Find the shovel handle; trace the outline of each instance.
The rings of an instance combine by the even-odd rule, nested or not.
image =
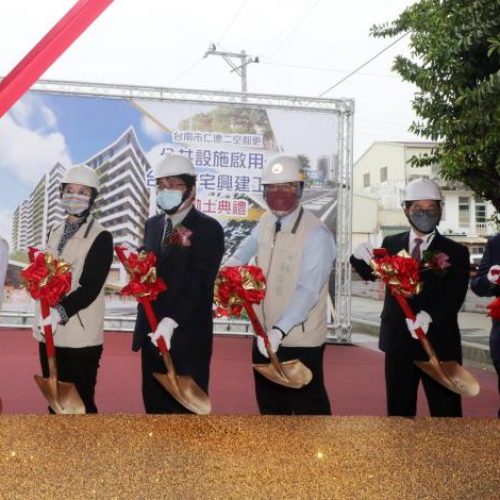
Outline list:
[[[268,337],[266,332],[262,326],[252,306],[249,302],[245,301],[244,306],[247,312],[253,328],[256,334],[262,338],[266,347],[270,346]]]
[[[150,301],[150,300],[146,298],[139,299],[139,301],[143,307],[153,332],[158,328],[158,322]],[[163,355],[168,352],[167,346],[165,341],[163,337],[159,337],[157,341],[158,348],[161,354]]]
[[[429,359],[437,361],[437,356],[435,352],[424,331],[420,327],[415,330],[416,334]],[[400,305],[406,317],[411,320],[415,322],[416,316],[405,298],[399,294],[394,295]]]
[[[47,358],[55,358],[55,350],[53,338],[52,325],[50,324],[44,324],[44,330]],[[42,317],[45,321],[50,315],[50,308],[47,299],[41,299],[41,307]]]
[[[415,322],[416,316],[407,301],[402,295],[398,294],[394,294],[394,296],[398,302],[402,309],[406,317],[407,318]],[[415,332],[419,340],[424,344],[423,340],[426,339],[425,333],[420,327],[415,330]]]

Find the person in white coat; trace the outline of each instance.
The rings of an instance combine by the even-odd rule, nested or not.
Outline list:
[[[327,315],[328,283],[336,252],[333,235],[326,225],[300,204],[303,188],[300,160],[295,156],[281,154],[268,159],[263,172],[264,197],[270,211],[264,214],[252,232],[224,265],[246,265],[255,255],[257,265],[261,267],[266,278],[266,295],[256,312],[269,337],[271,348],[282,362],[297,358],[313,372],[313,379],[308,385],[300,389],[288,388],[274,383],[254,371],[256,395],[261,414],[331,414],[331,408],[323,377],[323,361],[327,332]],[[268,355],[262,340],[259,336],[253,344],[253,363],[266,363]]]
[[[67,214],[65,221],[50,230],[47,243],[47,250],[53,257],[60,258],[71,265],[72,280],[70,292],[63,298],[59,305],[50,310],[55,329],[54,338],[59,380],[74,383],[83,402],[87,413],[97,413],[94,395],[100,359],[103,351],[104,303],[104,285],[112,263],[113,255],[113,242],[111,233],[105,230],[90,213],[98,193],[99,181],[95,170],[85,165],[78,165],[67,170],[62,180],[61,189],[61,202]],[[42,328],[35,324],[34,335],[39,342],[39,352],[43,375],[47,377],[49,372]],[[35,320],[39,318],[39,314],[35,314]]]

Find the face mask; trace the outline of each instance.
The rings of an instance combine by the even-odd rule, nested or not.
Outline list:
[[[62,205],[66,212],[71,215],[79,215],[89,209],[90,201],[90,197],[74,193],[63,193],[61,201]]]
[[[157,193],[157,197],[156,202],[160,209],[168,213],[174,213],[179,208],[182,203],[183,199],[183,194],[180,190],[175,190],[163,189]]]
[[[295,209],[298,203],[298,197],[296,192],[276,191],[268,191],[266,194],[266,201],[270,209],[276,216],[281,217],[289,213]]]
[[[423,210],[409,215],[408,217],[413,226],[419,231],[424,234],[428,234],[434,231],[438,224],[440,219],[440,215],[433,212]]]

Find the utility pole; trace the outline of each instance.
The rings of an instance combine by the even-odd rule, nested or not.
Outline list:
[[[258,56],[251,56],[247,55],[245,50],[243,50],[239,53],[224,51],[217,51],[215,44],[211,44],[209,48],[204,54],[204,58],[211,55],[221,56],[228,64],[232,68],[230,72],[235,72],[241,79],[241,91],[245,93],[248,91],[247,84],[247,66],[251,63],[258,63],[259,59]],[[234,62],[233,59],[239,60],[239,65]]]

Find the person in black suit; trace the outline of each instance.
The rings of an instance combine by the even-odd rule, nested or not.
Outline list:
[[[196,210],[193,205],[196,194],[196,174],[191,160],[173,152],[160,161],[155,172],[157,187],[157,204],[162,213],[149,218],[145,226],[144,249],[157,254],[157,273],[165,282],[168,288],[152,304],[159,323],[157,330],[153,333],[143,309],[139,304],[133,340],[133,351],[141,350],[142,368],[142,391],[146,413],[189,413],[153,377],[154,372],[166,373],[166,369],[157,347],[158,337],[163,336],[169,350],[178,374],[191,376],[201,389],[208,393],[209,377],[213,338],[213,325],[212,310],[214,283],[224,252],[224,236],[222,228],[216,220]]]
[[[488,241],[476,276],[471,283],[471,289],[479,296],[496,297],[500,296],[500,287],[497,283],[500,275],[500,235],[497,235]],[[500,395],[500,321],[492,318],[492,327],[490,333],[490,354],[496,371],[498,376],[498,390]],[[497,415],[500,419],[500,408]]]
[[[442,196],[438,186],[428,179],[417,179],[406,186],[403,207],[411,226],[410,231],[385,237],[381,245],[391,256],[404,249],[420,261],[425,250],[446,254],[449,266],[441,273],[431,269],[421,272],[420,279],[424,284],[422,292],[408,301],[416,315],[415,321],[407,320],[397,301],[387,289],[381,319],[379,347],[385,354],[385,372],[388,416],[415,416],[418,385],[422,381],[432,416],[455,417],[462,416],[461,397],[434,381],[414,364],[414,360],[428,359],[414,331],[419,327],[423,329],[441,361],[453,360],[462,363],[462,356],[460,334],[458,324],[458,314],[467,293],[469,274],[469,256],[467,248],[441,235],[436,229],[441,217]],[[375,281],[369,264],[373,250],[369,244],[363,243],[355,248],[350,262],[363,279]]]

